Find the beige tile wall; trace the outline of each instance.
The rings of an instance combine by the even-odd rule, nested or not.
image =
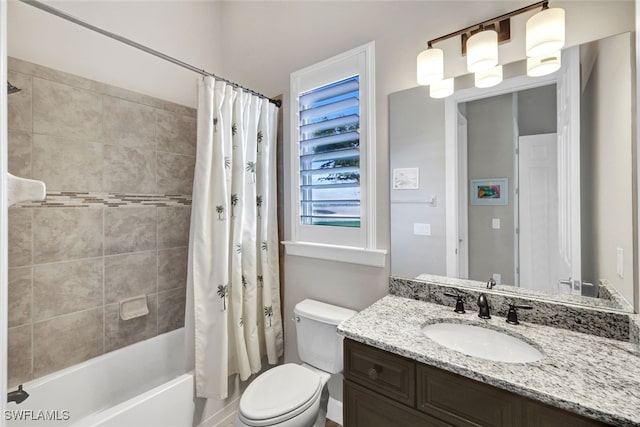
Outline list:
[[[108,207],[96,203],[87,207],[20,207],[9,209],[9,387],[150,337],[181,327],[184,322],[185,290],[190,206]],[[16,59],[9,59],[9,80],[23,91],[9,97],[9,170],[16,175],[43,180],[49,191],[108,193],[191,195],[196,147],[196,113],[192,109],[82,78]],[[150,315],[126,321],[119,319],[119,300],[143,294],[147,297]]]

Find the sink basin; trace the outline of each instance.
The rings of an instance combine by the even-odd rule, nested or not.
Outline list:
[[[439,344],[467,355],[494,361],[510,363],[530,363],[541,359],[544,354],[528,343],[514,336],[491,329],[467,324],[442,322],[428,325],[422,328],[422,333]]]

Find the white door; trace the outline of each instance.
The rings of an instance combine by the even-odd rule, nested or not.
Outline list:
[[[561,262],[559,268],[558,291],[562,293],[581,294],[581,231],[580,208],[580,86],[579,63],[579,47],[574,47],[562,50],[562,68],[558,71],[557,84],[557,96],[558,168],[558,186],[559,204],[558,209],[559,227],[558,231]]]
[[[544,291],[557,292],[558,268],[563,262],[558,249],[559,245],[558,232],[559,221],[558,212],[558,190],[557,133],[519,137],[518,169],[519,173],[519,239],[520,287]]]

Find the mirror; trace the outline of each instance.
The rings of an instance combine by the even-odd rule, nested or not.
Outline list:
[[[432,275],[468,279],[480,286],[494,278],[500,290],[544,294],[569,301],[629,310],[633,299],[633,158],[632,153],[634,81],[633,34],[625,33],[563,50],[562,69],[550,76],[526,78],[523,61],[505,66],[506,81],[491,89],[477,89],[468,84],[469,76],[456,79],[457,93],[445,100],[430,99],[427,87],[417,87],[390,95],[391,255],[391,275],[430,280]]]

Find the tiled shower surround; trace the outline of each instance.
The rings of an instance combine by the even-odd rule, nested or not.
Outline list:
[[[26,203],[9,209],[9,387],[133,343],[183,326],[184,315],[188,236],[196,141],[196,112],[192,109],[16,59],[9,59],[9,81],[23,91],[9,96],[9,171],[15,175],[45,181],[48,195],[46,203]],[[124,322],[119,315],[119,300],[145,294],[150,314]]]

